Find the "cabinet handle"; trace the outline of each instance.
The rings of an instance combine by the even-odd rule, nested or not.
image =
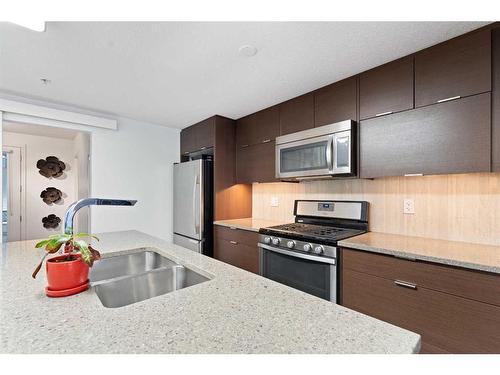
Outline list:
[[[204,150],[208,147],[205,146],[203,147],[201,147],[200,150]]]
[[[389,111],[381,113],[375,115],[375,117],[378,117],[391,114],[394,112],[392,111]]]
[[[394,284],[398,286],[407,288],[415,290],[417,289],[417,285],[412,283],[407,282],[399,280],[395,280],[394,283]]]
[[[230,226],[232,227],[228,227],[232,230],[236,230],[238,228],[234,227]]]
[[[189,154],[189,151],[187,151],[182,154],[187,155]]]
[[[461,96],[459,95],[457,96],[455,96],[451,97],[438,100],[437,103],[441,103],[457,99],[461,98]]]
[[[239,147],[244,148],[245,148],[249,146],[248,144],[244,144]]]
[[[261,142],[263,143],[267,143],[271,142],[271,139],[266,139]]]
[[[412,173],[410,174],[404,174],[404,177],[412,177],[423,176],[423,174],[421,173]]]
[[[234,245],[239,244],[235,241],[230,241],[230,243]]]

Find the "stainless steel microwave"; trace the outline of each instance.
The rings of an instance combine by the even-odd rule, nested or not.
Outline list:
[[[276,177],[280,179],[300,179],[342,176],[351,176],[355,174],[355,122],[351,120],[344,121],[303,131],[282,136],[276,138]]]

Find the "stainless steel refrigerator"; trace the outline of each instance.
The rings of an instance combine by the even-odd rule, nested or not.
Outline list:
[[[206,158],[174,164],[174,208],[173,213],[174,243],[189,249],[209,256],[213,256],[213,175],[212,160],[209,158]]]

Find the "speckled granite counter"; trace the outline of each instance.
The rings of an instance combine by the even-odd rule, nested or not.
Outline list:
[[[41,272],[36,280],[31,279],[31,273],[44,250],[34,250],[34,241],[14,242],[3,246],[0,261],[0,318],[0,353],[317,353],[410,353],[420,351],[420,337],[416,334],[320,299],[136,231],[102,234],[99,249],[107,256],[132,252],[139,248],[152,248],[161,254],[212,278],[210,281],[124,307],[113,309],[103,307],[93,289],[71,297],[52,299],[44,296],[45,272]]]
[[[484,271],[500,274],[500,246],[493,246],[471,243],[441,240],[417,237],[372,232],[340,241],[338,245],[355,249],[414,259]]]
[[[213,222],[215,225],[219,225],[229,227],[258,232],[260,228],[262,228],[284,224],[284,222],[260,219],[248,218],[244,218],[242,219],[222,220]]]

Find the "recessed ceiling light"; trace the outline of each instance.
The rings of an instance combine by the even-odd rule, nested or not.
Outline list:
[[[247,57],[251,57],[257,54],[257,49],[255,46],[249,45],[242,45],[239,49],[240,56],[241,55]]]
[[[47,85],[51,83],[51,80],[46,78],[41,78],[40,80],[43,85]]]

